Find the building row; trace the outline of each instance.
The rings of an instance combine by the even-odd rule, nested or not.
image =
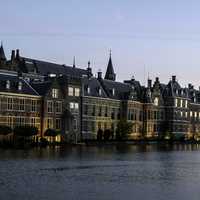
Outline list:
[[[111,55],[110,55],[106,72],[104,78],[102,72],[98,72],[97,76],[92,74],[92,69],[89,61],[87,67],[83,68],[79,68],[73,64],[73,66],[61,65],[29,58],[21,56],[19,50],[12,50],[11,58],[7,59],[4,52],[3,45],[1,45],[0,50],[0,125],[6,125],[12,128],[21,125],[29,125],[37,127],[39,131],[38,137],[43,137],[46,129],[53,129],[61,132],[56,138],[56,140],[74,141],[96,139],[99,130],[103,131],[108,130],[112,133],[111,138],[115,139],[117,125],[120,120],[124,119],[132,123],[132,132],[129,136],[130,139],[154,138],[167,133],[171,133],[177,137],[198,138],[200,135],[200,91],[195,89],[192,84],[188,84],[188,87],[182,87],[177,81],[176,76],[172,76],[169,82],[165,84],[160,82],[158,76],[153,83],[149,78],[147,86],[140,85],[140,82],[132,78],[123,82],[116,81],[116,75],[113,67]]]

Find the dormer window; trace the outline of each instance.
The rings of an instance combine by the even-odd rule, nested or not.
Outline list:
[[[194,97],[194,103],[196,103],[196,97]]]
[[[159,101],[158,97],[155,97],[154,101],[154,105],[157,106],[158,106]]]
[[[113,87],[112,91],[112,95],[115,96],[115,89]]]
[[[20,90],[21,92],[22,88],[22,83],[21,80],[18,84],[18,90]]]
[[[90,87],[87,87],[87,93],[90,94]]]
[[[100,96],[102,95],[102,91],[100,87],[98,90],[99,97]]]
[[[6,83],[6,89],[10,89],[10,80],[7,80]]]
[[[178,95],[178,90],[176,90],[176,94]]]

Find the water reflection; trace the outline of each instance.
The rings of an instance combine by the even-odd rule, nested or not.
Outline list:
[[[32,200],[39,199],[81,199],[85,200],[95,199],[99,200],[116,199],[146,199],[150,200],[159,199],[163,200],[174,199],[199,199],[200,165],[200,146],[192,144],[182,145],[178,144],[174,145],[159,145],[155,144],[147,145],[133,145],[77,146],[38,148],[26,150],[0,150],[0,199],[28,199]]]

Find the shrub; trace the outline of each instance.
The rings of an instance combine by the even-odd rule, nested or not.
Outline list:
[[[116,139],[119,140],[124,140],[128,139],[128,135],[132,132],[132,125],[133,127],[132,123],[127,121],[128,120],[122,119],[118,122],[116,132]]]
[[[14,128],[14,135],[19,136],[28,136],[26,137],[37,135],[38,133],[38,129],[37,127],[29,126],[18,126]]]
[[[12,132],[12,130],[9,126],[3,125],[1,125],[0,128],[0,135],[7,135]]]
[[[54,129],[47,129],[44,134],[44,136],[56,137],[59,133],[60,132],[58,132]]]

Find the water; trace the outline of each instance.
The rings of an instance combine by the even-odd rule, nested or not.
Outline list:
[[[57,200],[94,200],[124,200],[128,199],[145,200],[200,200],[200,146],[196,145],[179,145],[158,147],[157,145],[130,145],[128,146],[117,146],[89,147],[81,146],[77,147],[53,148],[45,148],[43,149],[37,148],[30,150],[4,150],[0,149],[0,199],[21,200],[25,199],[32,200],[40,199]]]

